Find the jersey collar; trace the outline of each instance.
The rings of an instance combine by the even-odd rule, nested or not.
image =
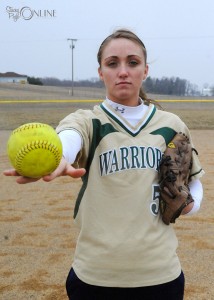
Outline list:
[[[121,113],[114,110],[109,104],[107,100],[105,100],[100,106],[103,111],[120,126],[127,132],[131,135],[134,136],[138,135],[141,130],[145,128],[150,121],[154,115],[156,111],[156,108],[153,103],[149,105],[149,108],[145,115],[142,117],[136,126],[132,126],[122,115]]]

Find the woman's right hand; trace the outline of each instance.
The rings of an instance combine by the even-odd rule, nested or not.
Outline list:
[[[84,168],[76,169],[69,164],[64,158],[62,158],[60,163],[56,170],[51,173],[51,174],[43,176],[44,177],[38,178],[31,178],[23,176],[22,176],[14,169],[9,169],[4,171],[3,174],[6,176],[13,176],[17,177],[16,182],[20,184],[23,184],[35,182],[41,179],[44,181],[49,182],[53,180],[57,177],[62,176],[69,176],[73,178],[78,178],[82,177],[85,173],[86,171]]]

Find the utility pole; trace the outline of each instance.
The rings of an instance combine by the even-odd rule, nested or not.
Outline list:
[[[73,51],[75,47],[74,42],[78,41],[76,40],[78,39],[69,38],[66,40],[71,42],[70,46],[71,50],[71,54],[72,66],[72,91],[71,95],[73,96],[74,92],[73,93],[74,81],[74,69],[73,64],[74,66],[73,61]]]

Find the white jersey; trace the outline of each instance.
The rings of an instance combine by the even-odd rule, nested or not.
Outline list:
[[[58,133],[64,130],[71,129],[77,130],[82,137],[83,146],[76,159],[75,166],[86,168],[86,173],[83,177],[83,184],[76,201],[74,213],[74,218],[80,230],[74,258],[73,267],[78,277],[88,284],[112,287],[134,287],[154,285],[168,282],[178,277],[181,271],[180,263],[176,253],[177,241],[172,225],[168,226],[162,222],[159,212],[159,199],[158,168],[161,158],[166,146],[177,132],[184,132],[191,139],[188,129],[182,121],[174,114],[158,110],[151,104],[139,123],[134,126],[128,123],[126,119],[109,105],[106,100],[99,106],[95,106],[94,110],[79,110],[63,119],[57,128]],[[204,174],[197,156],[193,151],[193,164],[190,177],[199,178]]]

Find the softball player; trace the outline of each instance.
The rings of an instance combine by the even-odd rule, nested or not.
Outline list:
[[[74,177],[82,177],[83,184],[77,197],[74,212],[74,219],[79,229],[79,234],[72,266],[67,278],[66,285],[68,297],[73,300],[115,300],[143,300],[182,300],[184,293],[184,276],[176,251],[178,244],[176,236],[172,226],[165,225],[161,219],[159,212],[159,198],[158,167],[163,153],[168,143],[176,133],[181,131],[187,135],[192,143],[190,132],[184,123],[174,114],[160,110],[156,104],[147,98],[141,87],[148,73],[148,66],[146,60],[146,49],[141,40],[133,33],[127,30],[118,30],[104,40],[100,47],[98,54],[99,67],[98,72],[106,87],[106,100],[100,105],[95,106],[93,110],[78,110],[62,120],[56,129],[61,139],[63,146],[63,158],[58,168],[50,176],[46,176],[42,179],[48,182],[61,175],[68,175]],[[190,189],[194,202],[187,206],[182,213],[187,214],[195,213],[199,209],[203,194],[200,178],[204,174],[197,156],[194,152],[191,173]],[[33,180],[20,177],[16,182],[25,183]],[[7,171],[4,175],[19,175],[14,171]]]

